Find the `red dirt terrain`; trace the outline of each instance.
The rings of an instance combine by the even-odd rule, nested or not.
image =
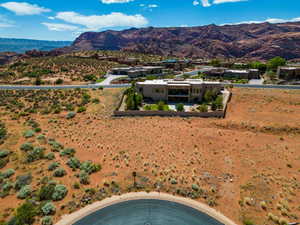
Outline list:
[[[88,111],[70,120],[65,120],[65,114],[53,115],[32,115],[40,123],[44,134],[69,147],[76,149],[76,157],[82,161],[89,160],[101,164],[102,169],[90,176],[91,184],[81,185],[79,190],[71,187],[77,180],[76,173],[65,165],[67,159],[56,155],[56,159],[67,171],[67,176],[55,179],[67,186],[69,191],[65,199],[55,203],[62,210],[57,210],[55,217],[56,221],[63,215],[84,206],[87,195],[92,201],[100,200],[111,195],[140,190],[166,192],[196,199],[215,208],[239,224],[247,224],[266,225],[297,221],[300,216],[300,97],[300,91],[241,89],[235,89],[225,119],[173,118],[150,117],[146,118],[113,118],[109,116],[117,103],[118,90],[105,90],[102,94],[95,90],[93,95],[99,95],[101,104],[88,107]],[[6,115],[4,120],[9,130],[15,134],[14,143],[10,137],[4,146],[19,153],[18,145],[25,142],[19,133],[24,129],[22,119],[18,122],[9,120]],[[23,170],[31,170],[35,178],[52,174],[47,171],[49,162],[41,161],[29,166],[25,164]],[[20,201],[12,194],[1,200],[0,212],[10,211],[6,208],[15,208]],[[133,187],[133,172],[137,173],[137,186]],[[16,168],[15,162],[10,162],[5,168]],[[96,193],[87,194],[86,188],[94,188]],[[32,186],[39,187],[36,178]]]

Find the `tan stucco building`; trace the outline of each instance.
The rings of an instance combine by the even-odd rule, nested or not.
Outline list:
[[[203,80],[191,79],[186,80],[148,80],[144,82],[137,82],[136,87],[138,92],[143,95],[144,99],[147,99],[155,101],[159,101],[161,100],[167,102],[201,102],[205,94],[206,90],[211,90],[215,89],[218,93],[225,88],[220,82],[204,82]]]

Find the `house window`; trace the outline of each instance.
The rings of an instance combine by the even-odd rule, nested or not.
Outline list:
[[[160,93],[164,93],[164,90],[159,88],[155,88],[154,90],[153,88],[153,93],[158,93],[156,94]]]

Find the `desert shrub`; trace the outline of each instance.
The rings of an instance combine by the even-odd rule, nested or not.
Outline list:
[[[51,160],[55,159],[55,157],[54,153],[50,152],[52,153],[47,154],[45,157],[46,159]]]
[[[38,128],[40,126],[39,123],[32,119],[29,120],[25,123],[28,123],[26,124],[32,127],[33,128]]]
[[[83,77],[84,81],[96,81],[97,79],[97,77],[93,74],[88,74],[90,75],[86,75]]]
[[[192,189],[195,191],[199,191],[200,189],[198,185],[196,184],[192,184]]]
[[[80,184],[77,182],[76,181],[73,185],[73,188],[76,189],[80,189]]]
[[[35,147],[33,150],[33,151],[28,152],[26,156],[26,162],[29,163],[45,158],[44,157],[45,148],[41,147]]]
[[[23,135],[25,138],[30,138],[34,136],[35,134],[36,133],[32,130],[28,130],[24,132]]]
[[[42,210],[43,215],[51,215],[55,214],[56,210],[56,208],[52,202],[48,202],[41,207],[41,212]]]
[[[71,119],[75,117],[76,116],[76,112],[69,112],[66,117],[67,119]]]
[[[280,218],[279,219],[279,224],[282,225],[288,225],[289,221],[288,223],[288,220],[282,217]]]
[[[176,104],[176,110],[179,112],[183,112],[184,110],[184,104],[180,103],[178,104]]]
[[[8,156],[10,153],[10,151],[6,150],[1,150],[0,153],[0,158],[4,158]]]
[[[59,151],[63,149],[63,145],[59,143],[52,139],[51,138],[48,142],[48,144],[52,147],[52,151],[58,152]]]
[[[40,140],[45,140],[46,139],[45,135],[40,134],[40,135],[37,136],[37,139]]]
[[[1,174],[2,177],[4,178],[8,178],[14,175],[15,174],[15,170],[13,169],[8,169],[2,173]]]
[[[73,157],[76,152],[75,149],[71,148],[67,148],[65,149],[64,149],[60,151],[60,155],[63,156]]]
[[[37,133],[41,132],[43,130],[39,127],[38,127],[34,129],[34,132]]]
[[[30,196],[31,192],[32,192],[31,187],[30,185],[27,185],[23,186],[20,190],[17,195],[17,198],[22,199],[24,199]]]
[[[53,221],[51,216],[46,216],[42,218],[41,221],[41,225],[53,225]]]
[[[67,163],[67,165],[71,168],[75,170],[76,169],[80,168],[81,163],[80,162],[77,158],[73,157],[69,159]]]
[[[32,176],[29,172],[29,174],[26,174],[18,176],[15,183],[15,187],[13,187],[17,190],[19,190],[26,185],[29,185],[32,181]]]
[[[55,83],[57,85],[63,84],[64,80],[59,78],[59,79],[56,80]]]
[[[0,122],[0,144],[2,144],[7,134],[7,130],[4,123],[2,122]]]
[[[265,210],[267,209],[267,205],[265,201],[261,201],[260,204],[261,208]]]
[[[203,104],[199,106],[198,109],[200,112],[208,112],[208,109],[207,105]]]
[[[80,170],[82,170],[88,173],[89,174],[91,174],[100,170],[101,170],[101,165],[92,164],[94,163],[90,161],[84,161],[86,162],[81,163]]]
[[[50,171],[54,171],[55,169],[59,167],[60,164],[58,162],[54,162],[52,163],[48,166],[48,170]]]
[[[5,192],[10,191],[13,187],[13,183],[9,181],[4,182],[1,186],[1,190]]]
[[[73,104],[71,103],[67,104],[66,103],[66,107],[65,105],[67,111],[72,111],[73,112],[75,108]]]
[[[37,214],[37,211],[33,203],[27,201],[18,208],[17,208],[15,216],[10,220],[8,224],[17,225],[30,225],[34,223],[34,219]]]
[[[89,174],[87,172],[83,171],[82,170],[79,174],[79,177],[80,183],[86,185],[90,183]]]
[[[93,98],[95,99],[92,99],[92,103],[97,104],[101,103],[99,102],[101,101],[97,98]]]
[[[0,159],[0,169],[4,168],[7,164],[9,161],[8,159]]]
[[[254,225],[254,222],[249,219],[244,219],[243,222],[244,225]]]
[[[52,195],[52,200],[57,201],[61,200],[67,195],[68,191],[66,187],[67,186],[61,185],[56,185],[54,189],[54,191]]]
[[[77,110],[78,113],[81,113],[86,111],[86,107],[82,106],[80,106]]]
[[[174,185],[178,183],[176,179],[174,178],[173,177],[170,181],[170,183]]]
[[[38,197],[40,201],[47,200],[51,200],[52,198],[52,194],[53,196],[54,190],[56,185],[51,183],[46,185],[45,185],[41,187],[38,193]]]
[[[20,148],[22,151],[32,151],[34,149],[34,145],[33,147],[32,143],[27,142],[23,144],[22,144]]]
[[[53,176],[56,177],[62,177],[66,175],[66,171],[62,168],[58,168],[54,171]]]

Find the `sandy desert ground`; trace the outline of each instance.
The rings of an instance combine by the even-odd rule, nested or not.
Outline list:
[[[300,91],[249,89],[234,88],[226,119],[172,118],[151,117],[147,118],[112,118],[110,115],[117,103],[120,90],[90,91],[92,96],[99,97],[101,103],[89,105],[86,112],[77,114],[75,118],[67,120],[66,113],[44,115],[36,114],[28,115],[39,123],[42,129],[42,134],[76,150],[75,156],[81,161],[90,160],[101,165],[102,169],[91,175],[89,185],[80,185],[79,189],[73,188],[78,172],[71,170],[65,163],[69,160],[55,152],[56,159],[67,172],[66,176],[54,179],[68,187],[68,195],[61,201],[55,202],[57,209],[54,219],[58,221],[61,215],[73,212],[89,203],[114,195],[134,191],[159,191],[192,198],[204,203],[220,211],[238,224],[267,225],[299,221],[300,211]],[[31,171],[34,179],[31,185],[35,191],[41,187],[41,179],[46,176],[52,177],[52,173],[47,170],[50,160],[41,160],[28,164],[22,162],[23,153],[18,148],[26,141],[22,134],[28,128],[24,125],[25,117],[13,121],[2,106],[1,119],[8,128],[9,136],[0,149],[9,149],[14,152],[10,161],[1,171],[12,168],[17,172],[12,178],[12,182],[18,175]],[[24,201],[16,199],[16,194],[13,190],[9,195],[1,199],[0,210],[3,221],[13,214],[13,209]],[[137,185],[133,185],[133,171],[137,174],[136,181]]]

